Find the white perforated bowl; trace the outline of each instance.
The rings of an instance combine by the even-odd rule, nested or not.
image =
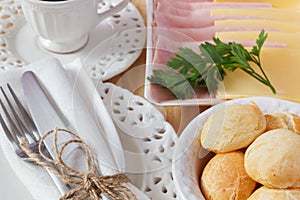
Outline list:
[[[99,88],[99,92],[104,103],[116,125],[123,146],[126,163],[126,172],[132,180],[135,185],[137,186],[150,198],[154,200],[178,200],[176,191],[174,186],[172,174],[172,159],[173,151],[176,145],[178,138],[173,128],[164,118],[161,112],[143,98],[132,93],[127,90],[110,83],[100,83]]]
[[[300,104],[283,100],[273,98],[261,97],[254,97],[250,98],[245,98],[237,99],[225,102],[212,107],[199,115],[192,121],[190,123],[183,132],[174,150],[173,161],[173,175],[174,181],[178,196],[180,200],[198,200],[205,199],[201,192],[199,185],[199,179],[201,174],[204,167],[208,161],[214,154],[204,149],[202,149],[199,138],[199,133],[202,128],[204,123],[208,117],[215,110],[225,106],[226,105],[238,103],[244,104],[248,104],[252,101],[256,103],[262,111],[264,113],[272,113],[280,111],[284,111],[293,113],[300,116]]]

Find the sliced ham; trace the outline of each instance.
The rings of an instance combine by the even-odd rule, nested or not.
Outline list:
[[[167,0],[163,1],[159,1],[157,4],[158,6],[154,13],[154,18],[153,20],[155,25],[159,27],[165,27],[188,28],[197,28],[214,25],[213,24],[214,19],[243,18],[250,18],[247,16],[240,15],[236,17],[225,15],[221,16],[217,14],[215,16],[211,16],[211,11],[218,8],[237,8],[235,9],[242,8],[248,9],[259,8],[270,8],[272,4],[266,3],[227,3],[229,2],[223,3],[205,2],[189,3],[189,4],[181,2],[177,2],[172,3]],[[256,17],[249,17],[252,18],[258,18]],[[174,7],[177,5],[179,7]]]
[[[202,10],[188,17],[184,16],[178,16],[166,13],[160,12],[156,13],[154,21],[155,26],[160,27],[169,28],[167,27],[180,28],[201,28],[209,26],[213,26],[215,20],[226,19],[257,19],[256,17],[242,16],[210,16],[210,11],[208,10]]]
[[[188,3],[203,2],[213,2],[213,0],[153,0],[154,3],[161,2],[175,3],[180,2],[184,3]]]
[[[154,22],[156,23],[157,27],[167,27],[186,28],[195,28],[207,26],[212,25],[214,20],[217,17],[210,17],[210,11],[208,10],[202,10],[192,16],[191,17],[190,15],[188,20],[186,16],[179,16],[172,14],[161,12],[156,12]],[[202,21],[198,19],[203,19]],[[196,20],[195,21],[196,17],[198,20]]]
[[[159,12],[163,12],[170,13],[174,12],[181,15],[182,14],[188,15],[189,12],[196,12],[201,9],[223,8],[271,8],[273,4],[265,2],[257,3],[241,3],[243,2],[238,3],[234,2],[225,2],[221,3],[211,2],[201,2],[187,3],[180,1],[171,2],[169,1],[160,1],[156,3],[157,7],[157,11]]]
[[[184,47],[189,48],[199,53],[199,42],[186,38],[187,40],[184,42],[180,42],[173,40],[172,36],[175,37],[173,36],[175,35],[170,35],[170,37],[162,35],[159,35],[155,44],[154,45],[154,50],[153,63],[163,64],[164,65],[169,61],[171,56],[174,56],[174,53],[178,51],[179,48]]]
[[[208,40],[212,39],[215,36],[211,34],[207,32],[208,33],[201,33],[201,35],[197,36],[197,34],[198,30],[202,30],[207,28],[191,29],[184,29],[178,28],[180,29],[170,28],[157,28],[152,30],[158,37],[165,37],[177,43],[184,42],[192,42]],[[195,30],[195,32],[192,31]],[[174,44],[169,44],[172,45]]]
[[[224,32],[228,31],[231,32],[236,31],[236,34],[241,31],[260,31],[264,28],[249,27],[235,26],[206,26],[208,27],[200,28],[173,28],[163,29],[157,28],[159,29],[154,29],[157,35],[163,35],[170,38],[175,41],[179,41],[177,42],[183,41],[185,42],[189,40],[192,40],[200,42],[205,41],[212,40],[213,37],[215,37],[216,32]],[[272,32],[276,31],[278,32],[281,30],[269,28],[263,29],[268,32]]]
[[[170,1],[172,2],[180,2],[189,3],[204,2],[213,2],[213,0],[172,0]],[[171,0],[166,0],[164,1],[169,1]]]

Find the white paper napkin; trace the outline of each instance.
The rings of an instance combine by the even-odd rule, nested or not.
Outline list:
[[[124,172],[125,164],[121,143],[112,121],[109,116],[103,103],[90,79],[81,66],[80,60],[75,61],[64,68],[58,60],[50,58],[37,63],[32,64],[23,69],[6,71],[0,73],[0,85],[4,85],[10,83],[18,94],[19,98],[24,101],[23,92],[20,79],[24,71],[29,70],[33,71],[52,96],[57,105],[79,135],[92,149],[95,153],[96,157],[100,163],[101,172],[105,175],[110,175],[121,172]],[[61,196],[50,177],[43,168],[20,160],[12,150],[1,128],[0,131],[0,141],[1,149],[17,176],[26,187],[32,195],[34,199],[52,200],[57,199]],[[129,183],[128,187],[138,193],[138,199],[149,199]],[[115,148],[110,148],[110,146],[104,147],[108,144]],[[86,165],[83,160],[82,165]]]

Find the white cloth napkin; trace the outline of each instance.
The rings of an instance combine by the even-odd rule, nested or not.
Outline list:
[[[29,70],[33,71],[38,78],[46,88],[51,95],[54,101],[82,139],[91,147],[94,152],[103,175],[111,175],[125,171],[125,163],[121,143],[112,121],[98,93],[90,79],[81,66],[80,60],[76,60],[72,63],[63,67],[57,59],[51,58],[30,65],[23,69],[6,71],[0,73],[0,85],[4,85],[9,82],[16,92],[20,99],[24,102],[23,91],[20,79],[24,71]],[[23,161],[18,158],[9,145],[1,127],[0,132],[0,141],[1,149],[17,176],[32,195],[34,199],[53,200],[58,199],[61,195],[48,174],[43,168]],[[138,193],[138,199],[149,199],[131,184],[127,184],[133,191]],[[80,164],[85,165],[84,161]],[[105,151],[105,144],[107,146]],[[85,168],[80,166],[79,168]]]

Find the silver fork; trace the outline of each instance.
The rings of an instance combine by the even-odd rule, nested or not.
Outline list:
[[[32,162],[33,160],[24,152],[20,146],[21,138],[25,138],[27,139],[30,150],[36,153],[39,153],[38,149],[39,141],[41,137],[31,117],[27,112],[17,96],[16,95],[11,86],[7,83],[7,87],[11,97],[12,97],[12,102],[2,86],[0,86],[0,89],[7,104],[6,106],[0,97],[0,102],[3,112],[4,113],[0,112],[0,123],[12,147],[15,152],[22,160]],[[70,188],[65,184],[55,175],[46,169],[49,174],[59,190],[61,195],[65,194]],[[43,148],[43,152],[46,155],[51,156],[44,144]],[[6,121],[4,120],[4,114]]]

